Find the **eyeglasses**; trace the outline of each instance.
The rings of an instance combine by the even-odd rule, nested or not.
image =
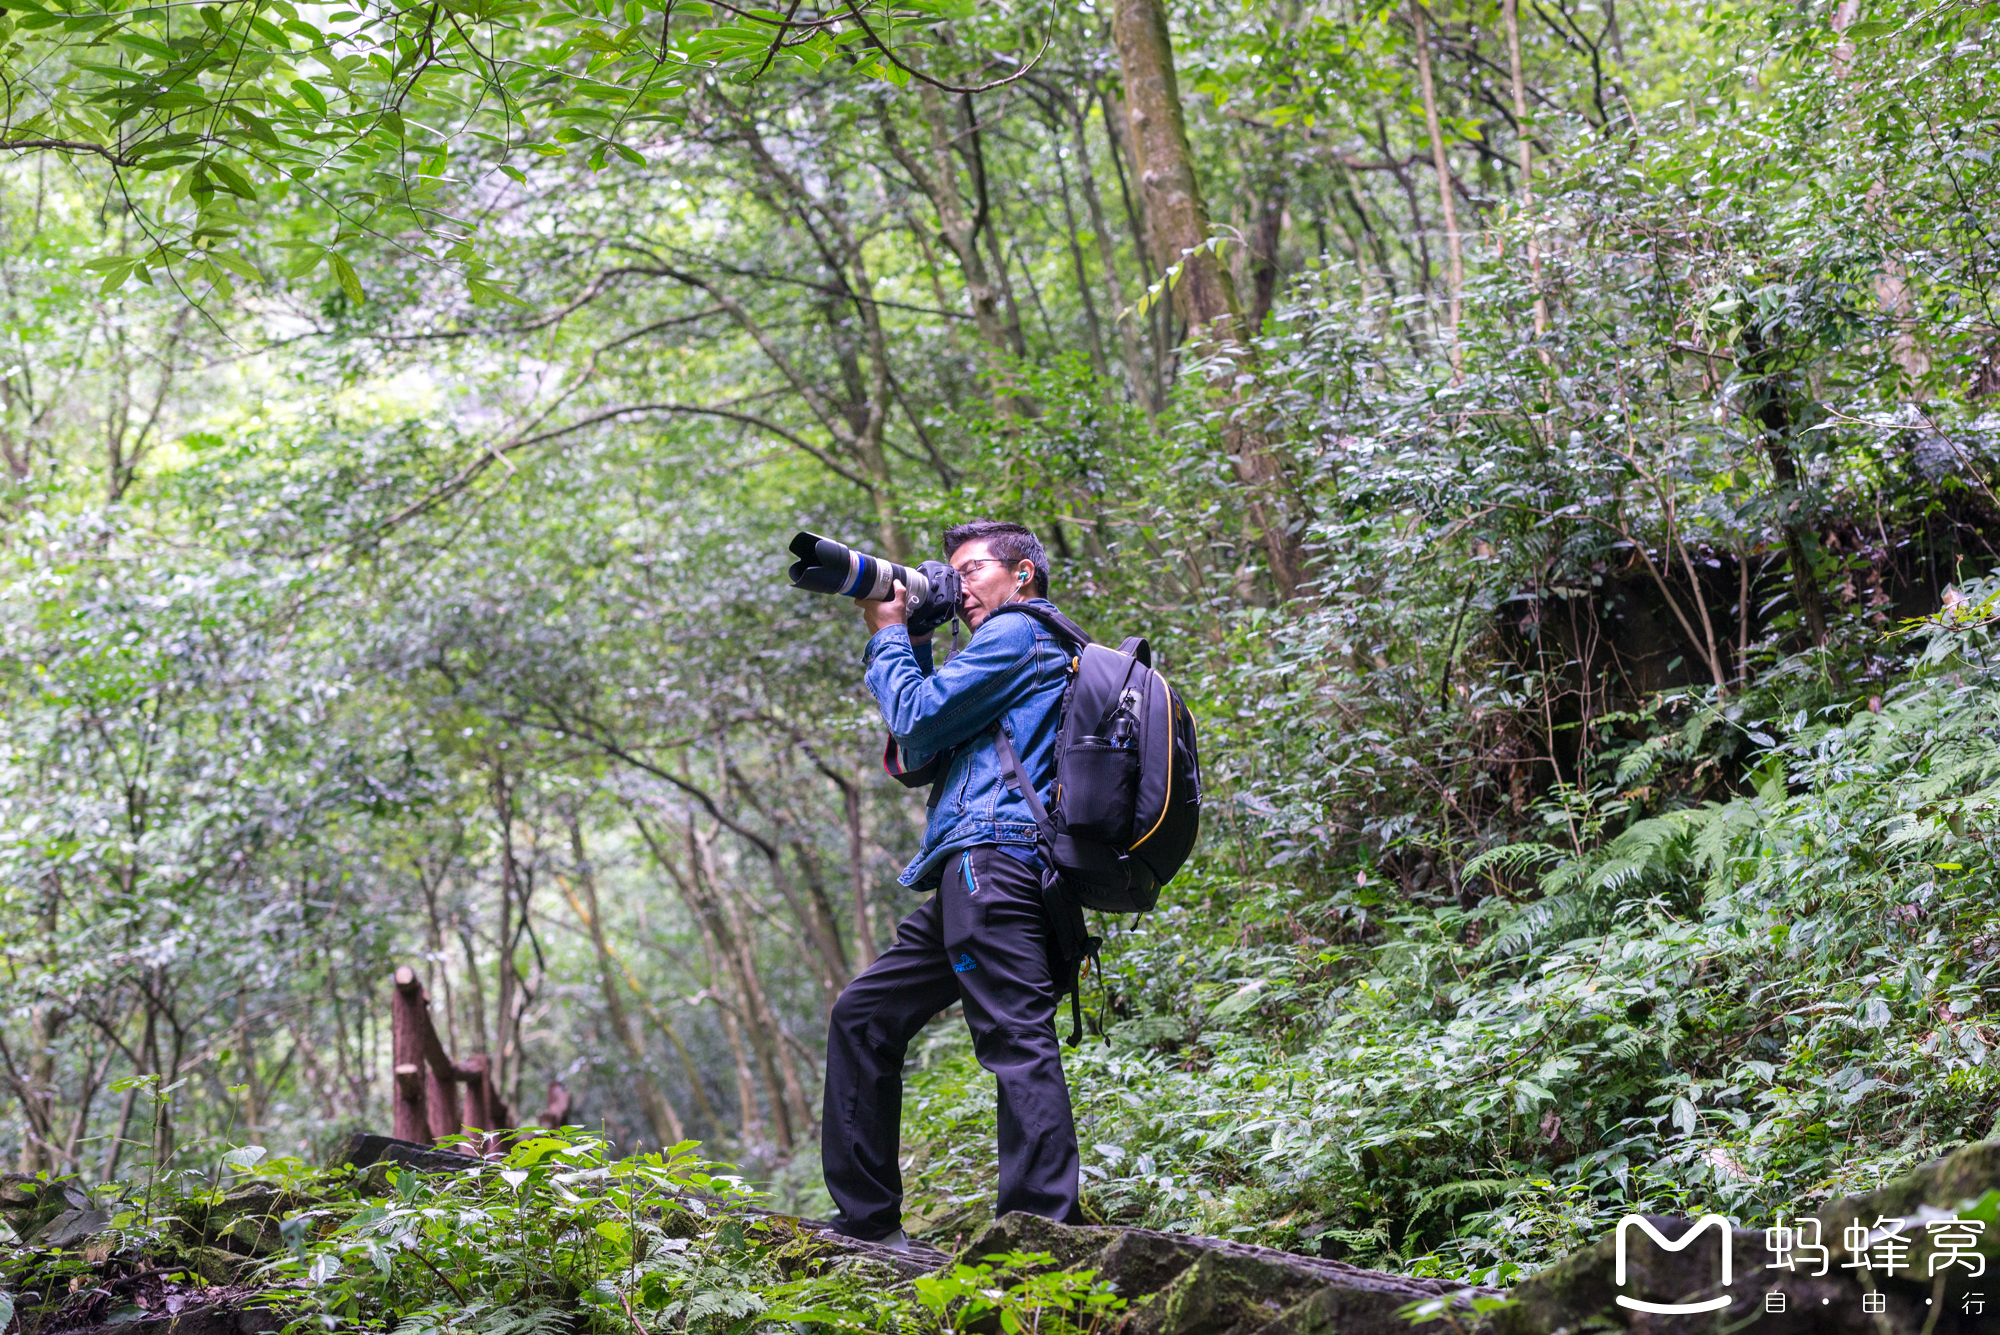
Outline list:
[[[1006,558],[990,557],[988,558],[978,558],[970,560],[963,565],[954,567],[962,578],[969,578],[984,564],[997,562],[1006,563]]]

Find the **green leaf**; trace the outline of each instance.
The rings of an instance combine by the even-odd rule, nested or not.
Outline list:
[[[296,79],[288,86],[319,115],[325,116],[328,111],[327,101],[317,88],[303,80]]]
[[[90,261],[83,267],[102,270],[104,277],[98,289],[100,295],[108,294],[122,287],[140,265],[141,261],[134,257],[117,257]]]
[[[82,61],[77,61],[77,66],[107,78],[122,82],[151,82],[153,76],[145,72],[120,66],[112,66]]]
[[[172,90],[153,96],[149,101],[149,108],[168,111],[186,111],[206,108],[211,105],[208,99],[199,93],[184,88]]]
[[[1262,1000],[1268,980],[1259,979],[1239,987],[1236,991],[1213,1006],[1210,1011],[1212,1018],[1227,1019],[1251,1010]]]
[[[211,158],[202,164],[205,170],[215,178],[223,188],[243,199],[255,201],[256,196],[250,184],[240,173],[223,161]]]
[[[176,59],[175,54],[171,48],[156,39],[127,31],[122,31],[112,36],[113,44],[147,55],[151,55],[169,61]]]
[[[877,60],[863,70],[864,74],[884,80],[899,89],[906,88],[910,81],[910,75],[899,67],[885,60]]]
[[[230,1150],[221,1157],[221,1162],[224,1167],[247,1171],[267,1156],[267,1151],[264,1146],[251,1144]],[[249,270],[249,277],[256,278],[255,270]],[[220,256],[211,256],[213,260]]]
[[[282,142],[268,121],[239,105],[232,104],[229,108],[230,114],[255,137],[274,147],[283,147]]]
[[[286,268],[285,273],[288,278],[302,278],[316,270],[328,257],[329,252],[323,247],[315,245],[308,245],[301,248],[300,252]]]
[[[209,256],[212,262],[249,281],[256,282],[262,281],[262,275],[238,252],[222,250],[211,250]]]
[[[360,305],[365,299],[362,287],[357,274],[351,264],[342,256],[336,253],[328,252],[328,256],[340,285],[350,301]]]
[[[467,278],[467,289],[477,305],[491,300],[525,307],[530,304],[503,287],[474,278]]]

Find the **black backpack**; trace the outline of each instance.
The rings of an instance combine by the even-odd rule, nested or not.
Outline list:
[[[1161,889],[1183,866],[1197,838],[1202,794],[1194,723],[1182,700],[1152,668],[1150,646],[1142,637],[1128,637],[1116,651],[1098,644],[1070,619],[1049,609],[1012,601],[992,612],[1030,615],[1050,630],[1072,653],[1056,744],[1056,810],[1045,809],[1002,722],[995,725],[992,739],[1011,785],[1023,795],[1038,826],[1044,899],[1061,959],[1054,961],[1058,998],[1066,991],[1072,1000],[1072,1046],[1081,1036],[1080,974],[1102,941],[1088,934],[1082,909],[1139,914],[1155,907]],[[899,747],[891,737],[884,755],[884,769],[908,788],[933,783],[931,803],[937,802],[954,753],[942,753],[915,771],[902,769]]]
[[[1128,637],[1116,651],[1098,644],[1062,614],[1023,603],[1008,603],[994,611],[1028,614],[1053,631],[1072,653],[1056,746],[1056,802],[1053,814],[1043,806],[1002,722],[993,731],[998,757],[1036,819],[1044,863],[1043,894],[1060,960],[1053,960],[1058,997],[1068,991],[1072,1013],[1071,1046],[1079,1042],[1083,1028],[1080,995],[1081,973],[1087,961],[1098,954],[1102,938],[1089,935],[1082,909],[1138,914],[1154,908],[1161,889],[1186,861],[1198,835],[1201,783],[1193,722],[1183,702],[1151,666],[1150,645],[1141,637]]]
[[[1061,613],[1019,602],[1003,604],[993,615],[1014,612],[1035,617],[1069,648],[1072,656],[1056,746],[1055,810],[1045,810],[1003,727],[995,726],[995,745],[1012,784],[1025,797],[1039,827],[1045,859],[1061,877],[1068,895],[1082,907],[1114,913],[1143,913],[1156,906],[1160,890],[1187,860],[1198,834],[1201,784],[1193,720],[1181,699],[1152,667],[1150,646],[1143,637],[1128,637],[1116,651],[1098,644]]]

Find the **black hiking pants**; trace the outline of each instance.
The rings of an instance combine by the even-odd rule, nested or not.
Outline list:
[[[1049,925],[1038,870],[992,844],[951,854],[939,890],[899,925],[896,943],[843,991],[833,1007],[828,1037],[821,1156],[828,1188],[839,1209],[837,1231],[868,1241],[887,1236],[901,1227],[900,1116],[907,1045],[928,1021],[955,1001],[962,1001],[977,1060],[998,1079],[998,1215],[1019,1210],[1065,1222],[1078,1217],[1079,1153],[1055,1024],[1057,1001]]]

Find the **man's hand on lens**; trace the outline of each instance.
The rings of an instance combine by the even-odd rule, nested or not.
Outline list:
[[[893,596],[887,600],[854,599],[856,606],[861,610],[866,627],[871,637],[889,625],[908,625],[907,590],[902,581],[896,581],[893,586]],[[920,636],[912,636],[913,643],[927,642],[931,637],[930,633]]]

